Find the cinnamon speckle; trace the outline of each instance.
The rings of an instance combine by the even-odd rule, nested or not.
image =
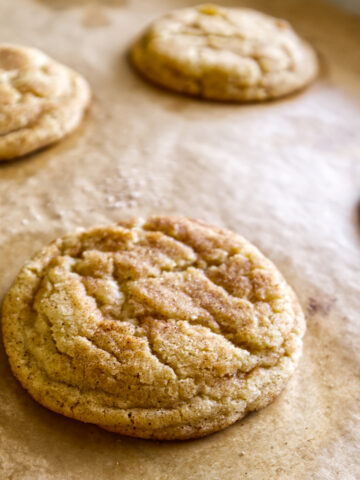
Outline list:
[[[319,297],[310,297],[308,301],[307,311],[310,316],[318,315],[322,315],[326,316],[330,313],[336,302],[336,298],[332,297],[328,297],[322,296],[324,297],[317,296]]]

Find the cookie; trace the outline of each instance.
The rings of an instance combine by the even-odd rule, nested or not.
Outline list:
[[[150,81],[172,90],[203,98],[224,101],[255,101],[272,99],[292,93],[305,86],[315,78],[318,70],[317,58],[312,48],[298,36],[287,22],[250,9],[240,8],[225,8],[212,5],[202,5],[174,11],[155,21],[136,42],[131,49],[130,56],[132,63],[139,72]]]
[[[16,45],[0,44],[0,160],[7,160],[27,154],[58,141],[78,126],[90,101],[90,89],[85,79],[80,75],[69,68],[55,61],[37,49]]]
[[[244,238],[230,231],[183,217],[158,216],[80,231],[64,236],[43,249],[24,266],[5,298],[2,316],[3,339],[13,373],[36,400],[49,409],[75,419],[96,424],[105,429],[130,436],[157,439],[186,439],[204,436],[228,426],[252,411],[265,407],[281,392],[298,363],[305,326],[304,317],[293,292],[275,266]]]

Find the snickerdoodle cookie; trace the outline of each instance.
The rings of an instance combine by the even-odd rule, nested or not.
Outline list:
[[[316,56],[312,48],[298,36],[287,22],[250,9],[240,8],[225,8],[212,5],[202,5],[174,11],[155,21],[136,42],[131,50],[131,61],[144,77],[164,87],[180,92],[209,99],[229,101],[257,101],[280,97],[300,89],[313,80],[317,73],[318,67]]]
[[[75,232],[63,237],[46,247],[24,266],[5,298],[2,317],[4,343],[14,374],[37,401],[54,411],[79,420],[96,424],[108,430],[132,436],[157,439],[185,439],[203,436],[224,428],[250,412],[266,406],[281,392],[297,365],[301,353],[305,322],[294,293],[274,265],[246,240],[233,232],[183,217],[158,216]]]
[[[0,161],[10,159],[27,154],[57,141],[76,128],[80,122],[90,99],[90,89],[85,79],[69,68],[55,61],[37,49],[16,45],[0,44]]]

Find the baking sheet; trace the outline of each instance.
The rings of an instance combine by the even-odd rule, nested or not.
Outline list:
[[[130,216],[173,211],[232,228],[247,237],[275,262],[296,291],[307,315],[308,325],[302,363],[284,392],[272,405],[217,434],[195,441],[162,443],[126,438],[56,415],[34,402],[11,375],[2,345],[0,349],[0,478],[16,480],[69,479],[177,480],[270,479],[328,479],[355,480],[360,478],[360,281],[360,227],[359,223],[360,177],[360,20],[330,4],[307,0],[281,0],[225,1],[222,5],[247,5],[287,19],[318,49],[323,71],[318,81],[303,93],[277,102],[244,106],[201,102],[162,91],[145,83],[129,68],[125,54],[128,44],[149,20],[170,9],[197,3],[192,1],[130,0],[89,1],[85,0],[0,0],[0,41],[35,45],[84,74],[91,83],[95,98],[85,121],[78,131],[59,144],[32,156],[0,166],[0,295],[1,299],[25,260],[47,242],[76,227],[110,222]]]

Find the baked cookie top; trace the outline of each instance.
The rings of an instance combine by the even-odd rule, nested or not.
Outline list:
[[[301,354],[305,321],[294,294],[275,266],[247,241],[233,232],[183,217],[156,216],[77,232],[63,237],[46,247],[24,266],[5,298],[2,317],[4,343],[14,374],[35,399],[50,409],[76,419],[93,423],[112,431],[137,437],[163,439],[184,439],[202,436],[226,427],[249,412],[264,407],[278,395],[293,372]]]
[[[148,79],[167,88],[180,92],[209,99],[231,101],[256,101],[276,98],[293,92],[303,87],[315,78],[318,68],[316,56],[312,48],[298,36],[287,22],[250,9],[240,8],[226,8],[213,5],[202,5],[174,11],[155,21],[136,42],[131,50],[132,64]]]
[[[59,140],[76,127],[80,122],[84,112],[90,100],[90,89],[85,79],[69,68],[55,61],[37,49],[16,45],[0,44],[0,161],[24,155]]]

